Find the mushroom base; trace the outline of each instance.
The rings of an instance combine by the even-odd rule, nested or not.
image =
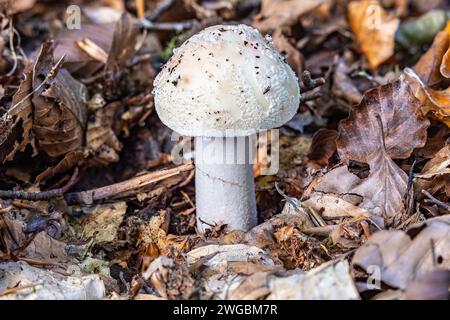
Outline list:
[[[231,229],[249,230],[257,224],[257,215],[254,183],[253,168],[250,155],[249,138],[245,137],[234,138],[228,137],[195,137],[196,147],[196,203],[197,225],[200,230],[204,230],[216,224],[225,223]]]

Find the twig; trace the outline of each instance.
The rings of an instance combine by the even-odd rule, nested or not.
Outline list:
[[[414,170],[416,163],[416,159],[412,164],[408,175],[408,179],[407,188],[404,199],[406,206],[407,204],[407,209],[409,213],[411,213],[413,208],[414,200],[414,194],[415,193],[411,192],[413,185],[414,174]]]
[[[175,2],[175,0],[163,0],[159,2],[158,3],[156,7],[155,7],[153,11],[148,14],[145,18],[147,20],[151,22],[153,22],[158,19],[160,15],[169,9]]]
[[[329,234],[335,230],[338,226],[339,225],[324,225],[326,226],[322,226],[307,228],[299,230],[303,233],[310,235],[325,236],[329,236]]]
[[[33,288],[37,286],[42,285],[42,283],[38,283],[36,284],[32,284],[19,286],[14,288],[7,289],[1,292],[0,293],[0,297],[15,293],[15,292],[26,289],[31,288]]]
[[[312,79],[311,73],[309,71],[305,70],[302,75],[302,80],[300,86],[302,91],[310,91],[324,84],[326,80],[322,77],[316,79]]]
[[[198,21],[194,20],[183,21],[179,22],[153,22],[144,19],[140,21],[140,25],[143,29],[151,31],[170,31],[174,30],[179,32],[184,30],[188,30],[192,28],[197,24],[198,24]]]
[[[0,198],[13,199],[11,200],[17,199],[33,201],[44,201],[52,199],[61,196],[71,188],[75,184],[78,177],[78,168],[75,169],[70,179],[66,185],[60,188],[55,189],[47,191],[37,192],[28,192],[20,190],[0,190]]]
[[[428,199],[424,200],[428,203],[430,203],[435,204],[444,208],[450,211],[450,205],[439,200],[433,196],[427,191],[426,190],[422,190],[422,194],[424,194]]]
[[[14,45],[14,30],[12,22],[12,17],[10,17],[9,20],[9,44],[11,52],[13,57],[14,63],[12,69],[5,75],[9,76],[13,75],[17,68],[18,60]]]
[[[192,170],[195,167],[191,164],[186,164],[173,168],[145,174],[132,178],[128,180],[103,187],[86,191],[70,193],[66,194],[65,197],[66,201],[70,204],[91,204],[96,201],[103,200],[124,192],[134,190],[179,174],[183,172]]]
[[[309,71],[305,70],[302,75],[302,80],[300,84],[300,88],[302,93],[301,101],[304,102],[317,99],[317,98],[321,97],[321,93],[319,90],[321,89],[315,90],[313,90],[325,84],[325,79],[322,77],[316,79],[312,79],[311,74]]]

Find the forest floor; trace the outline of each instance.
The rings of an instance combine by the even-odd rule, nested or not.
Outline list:
[[[350,1],[328,0],[109,0],[81,1],[1,0],[0,11],[0,299],[421,299],[448,298],[450,281],[450,9],[446,0],[372,0]],[[259,158],[254,165],[259,224],[248,232],[228,230],[225,224],[214,225],[204,233],[196,229],[194,171],[193,161],[174,165],[171,152],[178,141],[172,140],[172,131],[161,123],[153,107],[153,78],[178,45],[207,26],[224,23],[252,25],[262,33],[271,35],[274,47],[280,51],[305,85],[323,77],[324,83],[308,93],[316,98],[302,103],[296,116],[280,129],[280,168],[275,175],[263,175],[269,164]]]

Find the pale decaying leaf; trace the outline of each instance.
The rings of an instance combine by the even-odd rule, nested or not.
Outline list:
[[[125,202],[117,202],[115,203],[98,205],[91,208],[83,208],[85,212],[82,217],[78,218],[73,221],[73,225],[77,235],[77,237],[84,241],[88,241],[93,238],[94,243],[110,242],[116,239],[118,226],[122,223],[127,206]]]
[[[290,26],[296,23],[298,18],[302,15],[318,7],[324,0],[263,0],[261,10],[255,18],[253,22],[253,26],[263,32],[270,30],[274,30],[284,26]]]
[[[378,268],[381,281],[395,288],[405,289],[414,280],[434,270],[446,270],[450,269],[450,252],[448,244],[450,241],[450,214],[436,218],[430,219],[423,223],[411,227],[406,233],[402,231],[381,231],[376,233],[360,248],[356,251],[351,264],[359,266],[370,272],[374,272],[374,267]]]
[[[349,3],[348,8],[348,18],[351,30],[355,35],[360,45],[363,52],[367,58],[372,69],[376,69],[381,64],[391,57],[394,52],[394,36],[399,24],[399,20],[385,11],[378,0],[362,0]]]
[[[194,291],[194,280],[188,271],[187,264],[182,264],[181,266],[172,259],[165,256],[160,256],[152,262],[142,274],[143,278],[149,281],[157,294],[164,299],[186,299],[190,298]]]
[[[381,149],[374,161],[370,163],[371,171],[367,179],[352,190],[352,192],[363,196],[364,200],[361,206],[366,209],[375,214],[384,217],[385,221],[389,224],[399,221],[402,216],[404,209],[404,197],[407,190],[408,175],[400,168],[399,168],[391,158],[387,157]]]
[[[62,265],[70,261],[70,259],[66,252],[66,243],[55,239],[49,236],[45,230],[37,233],[27,245],[28,240],[27,236],[24,234],[25,222],[18,219],[14,219],[4,216],[4,221],[8,229],[8,231],[3,239],[10,249],[16,249],[21,246],[25,247],[20,251],[20,256],[25,256],[26,258],[50,262],[54,262]]]
[[[258,272],[244,279],[238,287],[230,290],[229,299],[248,300],[262,299],[275,300],[283,299],[302,300],[353,300],[360,299],[359,295],[349,271],[349,264],[345,259],[344,261],[327,263],[306,273],[299,272],[298,270],[292,274],[278,275],[271,273]]]
[[[283,300],[287,299],[304,300],[356,300],[360,299],[358,292],[355,287],[353,279],[349,272],[349,263],[345,260],[343,261],[326,263],[310,271],[303,275],[299,274],[286,277],[287,278],[275,277],[269,281],[270,295],[266,298],[269,300]]]
[[[5,263],[0,263],[0,292],[19,287],[24,287],[21,289],[0,297],[0,299],[11,300],[94,300],[103,299],[106,294],[105,285],[98,275],[91,275],[83,276],[79,275],[65,276],[59,273],[39,268],[33,267],[23,262],[9,262]]]
[[[261,265],[273,266],[274,262],[265,254],[263,250],[257,247],[244,244],[234,244],[230,245],[208,245],[197,248],[187,253],[187,263],[192,264],[203,258],[205,259],[203,265],[207,266],[212,270],[226,270],[229,264],[239,262],[252,262]]]
[[[114,102],[105,105],[103,104],[99,107],[95,109],[95,114],[94,121],[89,121],[87,125],[86,138],[86,150],[90,153],[95,155],[95,160],[104,164],[115,162],[119,161],[119,152],[122,148],[122,145],[112,129],[114,122],[114,118],[117,110],[121,103]],[[94,96],[89,103],[91,103],[96,97]]]
[[[360,207],[354,205],[336,196],[323,194],[325,195],[315,195],[311,197],[307,200],[302,202],[303,205],[309,208],[311,208],[317,212],[321,212],[321,216],[325,219],[335,219],[344,217],[363,218],[367,218],[371,216],[368,211]]]

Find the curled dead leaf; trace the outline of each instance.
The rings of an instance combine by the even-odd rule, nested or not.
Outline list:
[[[450,78],[449,69],[449,65],[450,61],[448,61],[450,48],[450,21],[444,30],[438,33],[435,37],[431,46],[428,50],[419,60],[413,68],[413,69],[424,83],[426,86],[431,86],[441,81],[443,77]]]
[[[311,146],[307,156],[309,160],[307,165],[313,167],[318,167],[327,166],[330,159],[336,151],[337,147],[336,142],[338,135],[337,131],[328,129],[319,129],[314,135],[312,139]]]
[[[87,90],[85,86],[73,78],[66,69],[53,70],[53,44],[47,41],[42,47],[39,55],[34,67],[33,82],[33,89],[34,119],[33,128],[39,147],[50,156],[56,157],[80,148],[84,140],[84,133],[87,117],[87,110],[86,106],[87,94]],[[52,77],[48,77],[50,73],[57,73]]]
[[[14,95],[12,101],[12,106],[3,117],[2,121],[3,121],[0,131],[0,162],[11,161],[18,151],[24,151],[25,147],[31,143],[34,148],[34,141],[32,133],[33,117],[33,105],[30,93],[32,90],[32,70],[25,72],[25,79],[21,82],[17,91]]]

